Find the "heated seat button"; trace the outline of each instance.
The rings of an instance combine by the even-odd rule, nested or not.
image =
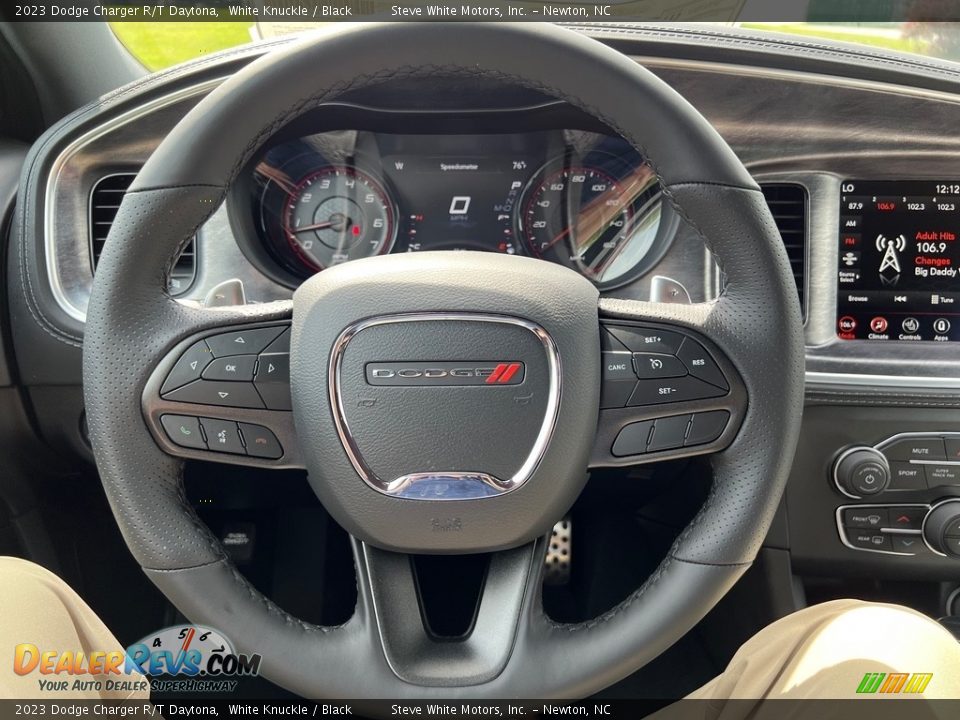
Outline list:
[[[628,402],[628,406],[639,406],[683,401],[715,397],[725,395],[727,391],[693,377],[687,376],[682,378],[660,380],[654,379],[648,379],[640,380]]]
[[[209,380],[238,381],[252,381],[257,358],[255,355],[241,355],[214,359],[203,372],[203,378]]]
[[[207,438],[208,448],[213,451],[241,455],[245,454],[243,443],[236,422],[205,417],[200,419]]]
[[[605,325],[606,329],[620,342],[629,349],[636,352],[649,352],[675,355],[685,337],[679,333],[650,328]]]
[[[891,474],[891,479],[888,489],[893,490],[926,490],[928,487],[923,465],[900,462],[890,462]]]
[[[941,438],[931,437],[929,438],[906,438],[896,441],[881,451],[891,461],[930,460],[946,460],[944,442]]]
[[[863,549],[890,551],[892,550],[892,544],[889,536],[876,532],[865,529],[861,530],[852,529],[847,532],[847,539],[850,544],[856,548]]]
[[[207,364],[211,362],[213,356],[207,344],[201,340],[193,345],[184,352],[166,377],[161,389],[161,395],[200,378]]]
[[[648,452],[652,452],[677,448],[683,446],[691,415],[677,416],[657,419],[654,424],[654,429],[647,448]]]
[[[639,378],[665,378],[683,376],[687,374],[687,370],[676,356],[664,354],[635,352],[633,356],[633,367],[636,374]]]
[[[290,387],[290,355],[286,353],[260,354],[256,370],[255,385],[267,408],[275,410],[292,410]]]
[[[920,530],[927,512],[927,507],[891,507],[888,509],[889,517],[886,527],[904,530]]]
[[[286,329],[280,325],[275,327],[259,328],[236,331],[207,337],[206,341],[214,356],[219,358],[227,356],[257,354],[261,352],[276,339]]]
[[[888,525],[888,511],[884,508],[845,508],[842,514],[842,522],[845,527],[857,529],[879,529]]]
[[[163,396],[166,400],[188,403],[229,407],[257,408],[261,410],[265,406],[253,384],[218,381],[210,381],[201,379],[168,393]]]
[[[239,425],[248,455],[255,457],[269,459],[277,459],[283,456],[282,447],[274,434],[267,428],[257,425],[246,423],[240,423]]]
[[[690,446],[709,443],[720,437],[729,421],[730,413],[724,410],[695,413],[685,441],[685,446]]]
[[[161,416],[160,421],[169,439],[175,444],[182,447],[206,450],[207,446],[202,434],[198,418],[186,416],[169,414]]]
[[[711,384],[724,389],[729,389],[728,383],[719,367],[703,346],[688,336],[683,342],[677,354],[683,364],[691,375]]]
[[[653,425],[653,421],[643,421],[630,424],[621,429],[612,447],[612,454],[617,457],[622,457],[641,454],[646,452],[648,439]]]

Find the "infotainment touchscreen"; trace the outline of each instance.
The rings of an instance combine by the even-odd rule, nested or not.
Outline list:
[[[837,334],[841,339],[888,341],[960,341],[960,277],[960,181],[872,181],[850,180],[842,182],[840,203]]]

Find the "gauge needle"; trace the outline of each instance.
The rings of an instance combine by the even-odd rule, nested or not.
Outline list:
[[[321,230],[331,228],[336,224],[336,221],[330,220],[329,221],[293,228],[292,231],[295,235],[303,232]]]

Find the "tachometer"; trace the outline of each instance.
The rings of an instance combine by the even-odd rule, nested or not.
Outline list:
[[[306,264],[317,271],[335,264],[389,252],[392,246],[396,231],[395,214],[392,203],[379,182],[357,168],[331,165],[316,170],[299,181],[287,198],[282,213],[282,225],[291,249]]]
[[[561,161],[552,163],[540,171],[528,187],[521,205],[519,221],[521,235],[533,255],[573,267],[601,287],[612,287],[631,280],[646,269],[645,261],[661,237],[661,185],[651,168],[642,162],[619,172],[615,162],[570,164]]]

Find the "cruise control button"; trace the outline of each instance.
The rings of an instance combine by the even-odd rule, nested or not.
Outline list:
[[[647,353],[635,352],[633,356],[633,368],[638,378],[662,378],[677,377],[686,375],[687,371],[682,362],[676,356],[657,353]]]
[[[207,443],[210,450],[225,453],[243,455],[245,451],[238,427],[237,422],[203,417],[201,422],[207,437]]]
[[[180,402],[231,407],[256,408],[264,408],[264,404],[257,392],[253,384],[203,380],[201,379],[164,395],[164,399]]]
[[[879,529],[888,525],[888,511],[884,508],[845,508],[842,514],[842,522],[845,527],[858,529],[863,528],[868,528]]]
[[[888,510],[889,518],[887,527],[905,530],[920,530],[924,519],[927,513],[927,507],[890,507]]]
[[[201,340],[194,344],[183,353],[167,376],[161,388],[162,395],[195,380],[199,379],[208,363],[212,362],[213,356],[205,341]]]
[[[677,448],[683,446],[691,415],[677,416],[657,419],[654,423],[653,433],[648,444],[647,451],[652,452]]]
[[[160,419],[161,424],[170,440],[175,444],[182,447],[207,450],[207,446],[201,431],[199,420],[194,417],[175,415],[163,415]]]
[[[690,446],[709,443],[720,437],[729,421],[730,413],[724,410],[695,413],[685,441],[685,446]]]
[[[221,357],[237,355],[259,354],[285,330],[283,326],[272,327],[243,330],[215,335],[205,339],[215,357]]]
[[[689,373],[695,377],[724,389],[729,389],[728,384],[720,368],[702,345],[688,336],[683,342],[677,354]]]
[[[685,336],[678,333],[650,328],[645,328],[605,325],[606,329],[618,340],[629,349],[636,352],[649,352],[671,354],[676,354]]]
[[[247,454],[253,457],[269,459],[277,459],[283,456],[282,447],[274,434],[267,428],[257,425],[245,423],[239,423],[240,430],[245,443]]]
[[[628,402],[628,406],[637,406],[676,402],[715,397],[725,395],[727,391],[693,377],[687,376],[670,380],[643,379],[639,381]]]
[[[888,490],[924,490],[928,487],[923,465],[903,462],[890,462],[891,474],[891,478]]]
[[[214,359],[203,372],[203,378],[209,380],[238,381],[252,381],[256,364],[257,356],[253,355],[242,355]]]
[[[847,534],[847,539],[852,546],[862,549],[881,550],[888,551],[892,550],[892,544],[889,536],[867,530],[850,530]]]
[[[930,460],[946,460],[944,442],[941,438],[932,437],[930,438],[906,438],[896,441],[881,451],[891,461]]]
[[[602,367],[602,377],[603,381],[634,380],[635,377],[632,365],[632,354],[628,352],[606,351],[601,353]]]
[[[960,466],[952,465],[924,465],[927,485],[930,487],[935,487],[943,485],[955,485],[960,484]]]
[[[641,454],[646,452],[648,439],[653,425],[653,421],[643,421],[629,424],[620,430],[613,444],[611,452],[615,457],[621,457]]]
[[[601,409],[621,408],[625,407],[632,394],[637,383],[636,378],[628,380],[608,381],[604,381],[601,386],[601,392],[600,405]]]
[[[255,385],[268,409],[279,410],[292,410],[290,386],[290,355],[286,353],[260,354],[255,377]]]
[[[924,543],[920,535],[891,535],[893,551],[902,553],[919,554],[928,554],[929,550]]]

